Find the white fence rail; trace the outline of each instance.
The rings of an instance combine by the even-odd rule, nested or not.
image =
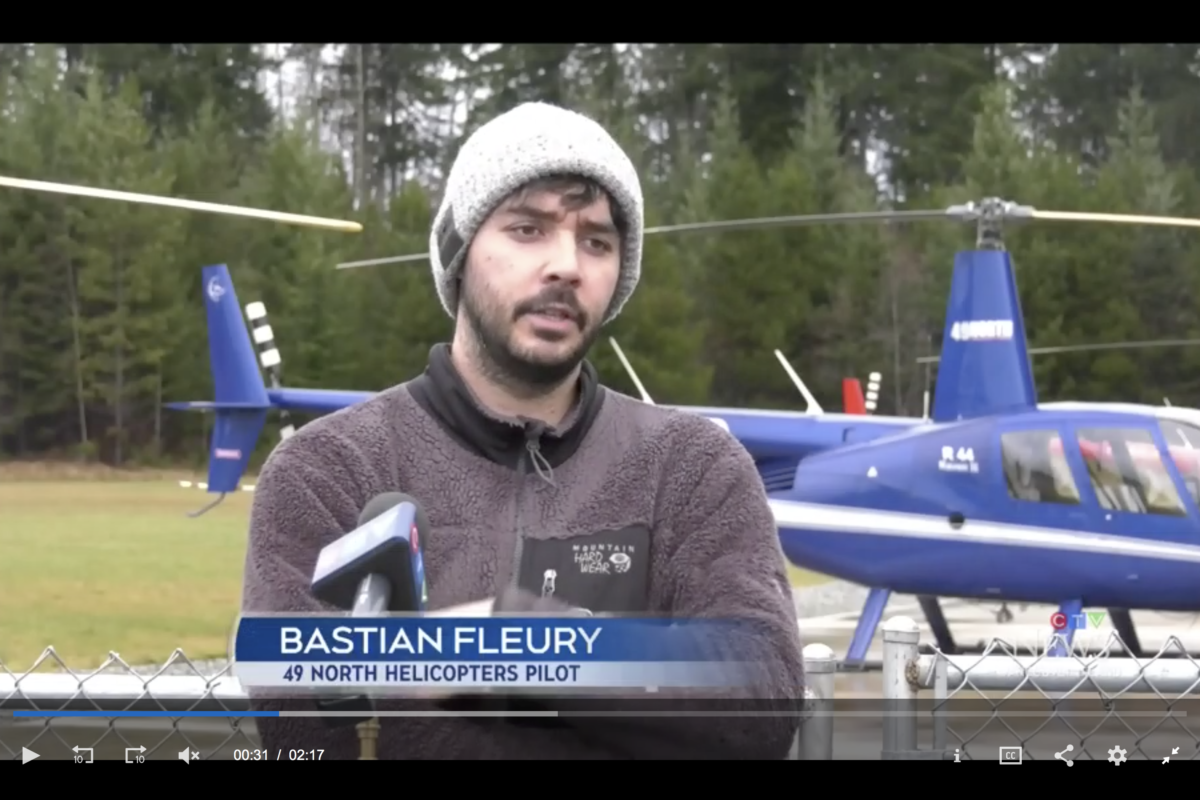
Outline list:
[[[1173,639],[1151,660],[1111,656],[1122,648],[1115,634],[1102,652],[1089,656],[1022,655],[1001,639],[994,640],[981,656],[920,655],[919,628],[910,618],[897,617],[882,625],[883,674],[841,670],[834,651],[819,643],[805,647],[808,702],[793,757],[804,759],[921,759],[950,760],[1106,759],[1118,765],[1128,758],[1186,760],[1200,754],[1200,665]],[[0,759],[29,759],[29,751],[48,759],[183,759],[233,759],[259,744],[253,718],[235,716],[250,711],[246,692],[226,668],[207,675],[179,650],[162,668],[133,668],[114,654],[98,671],[74,673],[49,649],[29,672],[13,673],[0,664]],[[94,717],[14,717],[14,710],[93,712]],[[155,718],[103,717],[104,712],[162,712]],[[181,711],[234,715],[205,718],[170,716]],[[59,668],[57,672],[34,671],[47,665]]]

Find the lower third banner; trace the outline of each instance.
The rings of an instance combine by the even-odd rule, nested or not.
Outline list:
[[[743,666],[724,657],[732,649],[725,645],[732,630],[728,623],[649,619],[555,618],[358,618],[316,615],[303,617],[257,616],[240,618],[234,645],[234,675],[248,688],[310,688],[333,689],[430,687],[484,689],[490,687],[538,687],[562,689],[727,687],[739,685]]]

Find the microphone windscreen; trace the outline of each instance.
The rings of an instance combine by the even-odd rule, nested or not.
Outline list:
[[[429,533],[429,524],[422,508],[418,502],[412,496],[399,492],[391,492],[378,495],[370,500],[359,515],[358,522],[359,527],[364,525],[402,503],[408,503],[414,505],[419,544]]]
[[[400,504],[406,502],[416,505],[415,500],[405,494],[397,492],[378,494],[366,504],[358,518],[358,527],[361,527]]]

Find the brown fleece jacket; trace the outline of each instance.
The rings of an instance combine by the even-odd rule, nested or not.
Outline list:
[[[425,375],[306,425],[271,454],[255,488],[242,608],[246,612],[336,612],[311,597],[310,582],[319,549],[355,527],[360,510],[376,495],[399,490],[419,499],[430,525],[424,548],[430,611],[498,596],[498,610],[535,610],[514,605],[538,597],[543,610],[559,603],[600,613],[748,620],[758,633],[713,645],[756,665],[754,689],[738,692],[747,707],[796,711],[804,690],[798,625],[772,512],[753,461],[743,447],[727,433],[699,415],[652,406],[598,386],[594,370],[585,362],[579,405],[557,432],[533,421],[499,420],[481,409],[450,364],[448,346],[435,346]],[[380,759],[464,759],[785,758],[799,724],[795,716],[750,715],[736,718],[569,718],[549,728],[498,719],[382,718]],[[323,748],[325,759],[357,759],[358,743],[354,728],[331,729],[320,719],[260,718],[257,725],[267,750]],[[252,691],[253,707],[262,710],[313,707],[311,701],[267,699]],[[380,709],[428,708],[417,701],[385,700]]]

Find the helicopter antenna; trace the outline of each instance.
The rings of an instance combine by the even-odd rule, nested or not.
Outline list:
[[[1171,404],[1170,399],[1164,396],[1163,400],[1165,408],[1166,407],[1171,407]]]
[[[929,420],[930,398],[930,393],[928,389],[926,389],[923,394],[923,419]]]
[[[610,337],[609,342],[621,363],[637,389],[641,397],[642,401],[650,405],[656,405],[650,396],[615,338]]]
[[[0,186],[11,188],[154,205],[196,211],[254,218],[296,225],[357,233],[363,230],[361,223],[259,209],[135,193],[102,189],[66,184],[20,179],[0,176]]]
[[[807,404],[806,414],[823,414],[824,412],[820,405],[780,350],[776,349],[774,353],[787,375],[804,398]]]

